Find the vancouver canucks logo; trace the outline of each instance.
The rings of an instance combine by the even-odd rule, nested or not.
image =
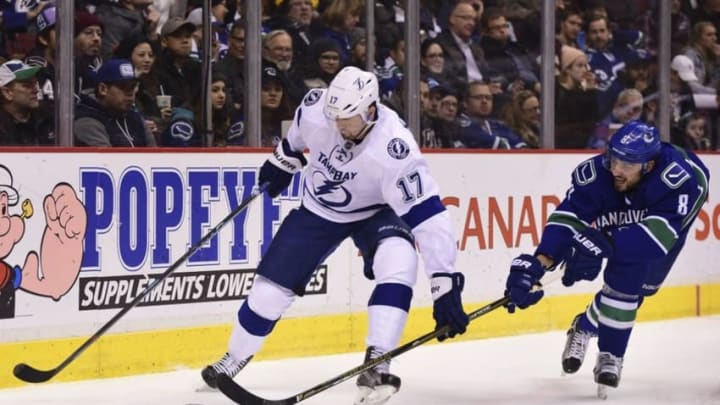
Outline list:
[[[402,160],[408,156],[410,152],[410,148],[408,144],[403,140],[399,138],[394,138],[388,143],[387,150],[390,156],[398,160]]]
[[[352,196],[348,190],[343,186],[344,180],[336,181],[328,179],[324,173],[320,171],[313,172],[313,179],[314,195],[317,200],[328,207],[338,208],[347,206],[352,200]]]

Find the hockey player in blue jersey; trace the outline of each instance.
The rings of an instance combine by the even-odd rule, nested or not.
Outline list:
[[[599,352],[594,370],[594,377],[602,397],[605,387],[617,387],[620,381],[623,361],[637,312],[645,297],[655,294],[661,286],[683,246],[691,226],[708,195],[709,171],[696,155],[680,148],[660,141],[657,129],[639,121],[631,121],[619,129],[612,137],[605,153],[583,162],[572,173],[572,184],[564,199],[550,217],[534,255],[523,254],[513,260],[506,285],[506,293],[512,302],[509,309],[529,307],[541,299],[544,292],[530,290],[545,272],[564,261],[566,266],[562,281],[568,287],[581,280],[594,280],[603,268],[603,286],[583,313],[576,316],[567,334],[566,345],[562,355],[562,368],[567,373],[575,373],[582,364],[590,339],[597,336]]]
[[[235,376],[261,347],[277,322],[297,296],[301,296],[313,272],[344,239],[350,236],[363,255],[365,275],[376,282],[368,303],[369,333],[366,339],[366,361],[377,357],[397,346],[407,318],[416,279],[417,262],[416,243],[422,255],[434,302],[433,314],[437,327],[451,326],[447,338],[463,333],[469,321],[460,301],[465,278],[454,269],[457,250],[449,215],[440,200],[438,187],[412,135],[395,112],[378,102],[379,86],[374,74],[352,67],[346,67],[338,73],[328,88],[310,90],[297,109],[289,133],[260,169],[259,184],[269,183],[268,193],[275,198],[290,184],[293,175],[304,168],[302,204],[285,218],[258,267],[251,292],[239,310],[226,354],[222,359],[204,369],[202,375],[208,386],[215,387],[218,373]],[[355,404],[384,404],[400,388],[400,378],[389,372],[389,361],[358,376],[359,393]]]

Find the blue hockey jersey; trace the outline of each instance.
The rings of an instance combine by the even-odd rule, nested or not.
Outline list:
[[[661,151],[654,168],[646,174],[635,189],[627,193],[614,191],[612,174],[603,164],[603,155],[598,155],[578,165],[572,175],[572,185],[565,198],[549,218],[536,253],[549,256],[557,260],[562,258],[574,233],[594,223],[597,228],[607,231],[613,240],[616,260],[628,263],[649,261],[665,257],[676,243],[684,239],[708,194],[709,171],[695,154],[670,144],[663,143]]]

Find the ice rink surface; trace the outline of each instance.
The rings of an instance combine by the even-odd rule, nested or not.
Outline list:
[[[561,376],[560,357],[566,334],[560,331],[522,336],[421,346],[396,358],[391,369],[403,379],[403,386],[387,405],[566,404],[720,404],[720,315],[669,321],[637,324],[632,336],[620,387],[610,391],[607,401],[598,400],[592,374],[597,349],[594,340],[583,367],[576,375]],[[176,372],[70,383],[50,383],[0,391],[0,405],[114,405],[119,404],[176,405],[210,405],[231,403],[220,392],[197,392],[202,385],[198,370],[180,370]],[[251,363],[235,380],[252,392],[273,399],[289,397],[361,364],[362,353],[353,354]],[[333,405],[352,404],[356,390],[352,379],[300,403],[310,405]]]

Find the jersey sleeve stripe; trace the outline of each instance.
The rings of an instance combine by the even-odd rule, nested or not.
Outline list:
[[[414,206],[405,214],[400,217],[412,228],[414,228],[429,218],[445,210],[445,208],[438,196],[433,196]]]
[[[694,203],[691,209],[683,220],[681,225],[683,229],[691,223],[695,218],[702,205],[706,201],[708,192],[708,180],[704,172],[691,160],[687,159],[686,161],[692,166],[695,173],[695,177],[697,181],[700,194],[697,199]]]
[[[547,226],[554,225],[559,226],[566,227],[574,231],[578,232],[590,225],[585,222],[581,220],[574,214],[570,212],[564,211],[555,211],[549,216]]]
[[[677,238],[661,221],[653,220],[646,220],[637,224],[663,252],[665,255],[671,249],[677,239]]]

